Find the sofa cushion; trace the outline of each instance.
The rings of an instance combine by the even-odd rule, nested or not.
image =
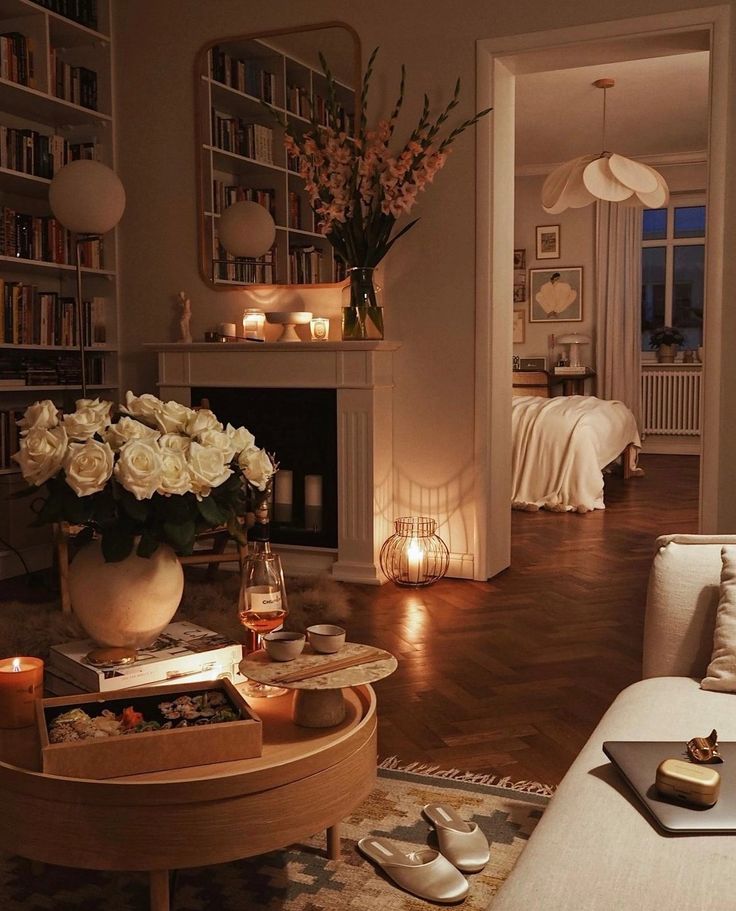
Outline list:
[[[708,690],[735,693],[736,689],[736,546],[724,546],[721,552],[722,566],[718,605],[715,625],[712,656],[704,678],[701,683],[702,688]]]
[[[736,886],[736,841],[733,836],[663,836],[656,830],[642,806],[601,751],[605,740],[683,740],[706,734],[715,726],[721,740],[736,740],[736,714],[732,695],[702,691],[696,679],[660,676],[634,684],[618,696],[568,772],[513,871],[492,904],[492,911],[569,911],[572,907],[592,911],[652,911],[656,909],[714,909],[731,907]]]

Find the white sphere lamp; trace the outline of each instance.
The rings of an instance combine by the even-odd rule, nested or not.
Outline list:
[[[115,172],[100,162],[92,160],[78,160],[70,163],[59,170],[51,182],[49,189],[49,204],[54,215],[63,226],[77,234],[102,235],[113,229],[121,218],[125,208],[126,198],[123,186]]]
[[[218,233],[220,242],[227,252],[237,257],[257,258],[263,256],[273,245],[276,233],[275,223],[269,211],[258,203],[250,201],[238,201],[223,211],[219,221]]]
[[[585,366],[581,360],[580,355],[580,346],[590,344],[591,338],[582,334],[576,333],[569,333],[569,334],[558,336],[556,340],[561,344],[565,344],[569,346],[569,365],[572,367],[581,367]]]

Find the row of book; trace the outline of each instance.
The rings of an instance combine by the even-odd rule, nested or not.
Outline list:
[[[3,354],[0,372],[0,389],[27,386],[75,386],[81,384],[81,366],[78,352],[52,353],[41,350],[29,352],[21,352],[6,350]],[[86,356],[86,378],[89,385],[103,384],[107,381],[106,370],[106,355],[100,352],[89,352]]]
[[[16,422],[23,417],[23,409],[0,410],[0,470],[16,467],[16,463],[12,461],[11,456],[19,450],[19,430]],[[2,376],[0,372],[0,390],[2,387]]]
[[[86,67],[71,65],[59,58],[56,51],[52,49],[50,56],[54,93],[57,97],[83,107],[93,110],[98,110],[97,83],[97,73],[93,70]]]
[[[289,250],[290,273],[290,282],[298,284],[312,284],[324,281],[322,269],[324,256],[323,251],[313,245],[293,246]]]
[[[296,115],[310,120],[314,117],[317,122],[325,126],[334,126],[350,135],[354,135],[355,125],[354,115],[350,114],[339,102],[336,106],[337,123],[331,122],[328,100],[317,92],[311,98],[308,91],[300,86],[287,84],[286,99],[286,110]]]
[[[98,145],[93,142],[72,143],[59,134],[46,135],[30,129],[21,129],[0,125],[0,168],[5,168],[40,177],[51,179],[64,166],[72,161],[80,159],[98,160]]]
[[[300,193],[293,191],[289,191],[288,198],[288,221],[289,227],[297,229],[302,228],[302,202]]]
[[[239,201],[250,201],[257,202],[269,211],[275,219],[275,190],[271,188],[267,189],[260,189],[248,188],[238,185],[230,185],[221,180],[213,179],[213,200],[214,212],[219,214],[228,207]]]
[[[212,116],[213,144],[219,149],[269,164],[273,164],[273,130],[261,124],[244,121],[242,118],[231,116],[213,109]]]
[[[236,683],[244,681],[238,670],[243,656],[241,645],[213,631],[185,621],[170,623],[149,648],[138,649],[136,661],[127,665],[100,667],[90,664],[86,657],[94,647],[92,640],[78,640],[52,646],[49,652],[45,678],[46,688],[55,695],[69,695],[82,692],[105,693],[127,688],[218,679],[227,677]]]
[[[277,282],[277,258],[275,246],[256,261],[232,256],[222,246],[216,237],[216,247],[218,251],[215,273],[216,278],[220,280],[248,284],[271,284]]]
[[[227,86],[272,104],[276,102],[277,93],[276,86],[276,74],[265,69],[259,60],[245,60],[232,57],[216,45],[211,52],[211,78]]]
[[[97,12],[97,0],[33,0],[36,4],[61,15],[89,28],[96,30],[98,21]]]
[[[52,216],[37,216],[20,212],[7,206],[0,208],[0,255],[10,257],[63,264],[69,264],[75,262],[71,233]],[[80,243],[80,253],[83,266],[94,269],[104,269],[104,261],[102,239],[94,238]]]
[[[0,278],[0,343],[23,345],[62,346],[75,346],[79,344],[77,308],[75,298],[63,296],[54,291],[39,290],[37,286],[15,282],[8,282]],[[82,328],[85,346],[102,345],[106,344],[106,300],[102,296],[83,301]]]
[[[19,32],[0,33],[0,78],[27,86],[34,86],[34,58],[31,39]]]

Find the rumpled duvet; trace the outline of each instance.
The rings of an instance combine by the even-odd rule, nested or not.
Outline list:
[[[604,485],[602,469],[615,460],[630,443],[640,448],[641,443],[634,415],[622,402],[601,400],[591,396],[564,396],[547,399],[534,396],[521,396],[512,399],[512,507],[516,509],[533,510],[544,508],[555,511],[572,511],[583,512],[605,508],[603,497]]]

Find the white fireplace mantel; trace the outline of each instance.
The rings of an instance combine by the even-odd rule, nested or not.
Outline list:
[[[233,388],[331,388],[337,390],[338,538],[337,560],[332,564],[332,576],[343,581],[377,584],[384,582],[378,560],[381,544],[392,531],[393,479],[392,425],[393,353],[401,345],[391,341],[339,342],[317,341],[298,343],[152,343],[144,346],[158,353],[158,384],[160,398],[191,405],[191,387],[206,386]]]

